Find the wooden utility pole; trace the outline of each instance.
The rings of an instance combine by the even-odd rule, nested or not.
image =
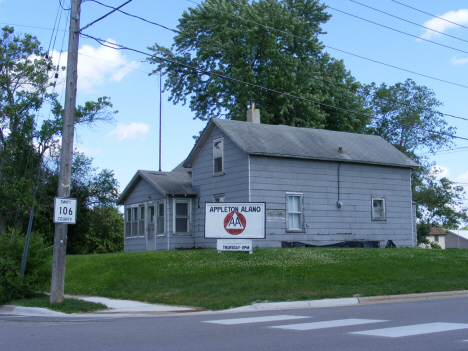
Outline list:
[[[81,0],[72,0],[70,18],[68,55],[66,81],[66,91],[62,135],[61,156],[59,182],[58,189],[58,197],[69,197],[70,193],[71,170],[73,151],[74,129],[74,122],[76,107],[77,79],[77,70],[79,39],[80,21],[80,10]],[[55,225],[51,286],[50,297],[50,303],[59,303],[63,302],[64,294],[64,285],[66,254],[67,234],[68,224],[59,223]]]

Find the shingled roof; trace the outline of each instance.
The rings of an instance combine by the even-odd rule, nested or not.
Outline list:
[[[138,170],[137,172],[127,186],[123,191],[117,200],[117,205],[123,205],[126,198],[138,183],[140,179],[144,179],[152,186],[163,195],[195,195],[199,194],[192,188],[192,179],[190,173],[177,171],[169,172],[158,172],[154,171]]]
[[[379,136],[332,131],[319,129],[303,128],[280,125],[269,125],[212,118],[184,163],[184,167],[191,167],[193,163],[216,126],[241,149],[248,154],[255,155],[283,157],[305,159],[359,163],[382,165],[410,168],[419,166],[416,163]]]

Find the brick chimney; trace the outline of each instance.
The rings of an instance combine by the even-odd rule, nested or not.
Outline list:
[[[252,102],[251,107],[251,109],[248,109],[247,112],[247,122],[261,124],[260,117],[260,110],[255,108],[255,103]]]

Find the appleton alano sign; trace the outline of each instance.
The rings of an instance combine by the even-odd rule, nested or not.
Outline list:
[[[205,212],[205,238],[224,239],[265,239],[265,222],[266,216],[265,203],[206,203]]]

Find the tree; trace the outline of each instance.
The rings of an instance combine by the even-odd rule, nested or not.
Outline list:
[[[421,223],[427,223],[433,226],[440,226],[449,229],[457,229],[462,222],[468,220],[468,209],[463,204],[462,200],[464,196],[464,188],[456,184],[445,177],[438,181],[434,174],[425,175],[423,179],[416,182],[415,189],[413,193],[413,200],[419,204],[418,208],[417,215]]]
[[[464,195],[463,187],[457,186],[447,178],[437,179],[437,174],[426,158],[419,155],[423,152],[434,153],[438,150],[452,146],[456,129],[448,125],[438,109],[441,104],[436,98],[434,92],[425,86],[418,86],[412,79],[408,79],[403,83],[398,83],[393,86],[371,84],[364,87],[363,91],[366,98],[366,106],[372,109],[375,116],[370,126],[370,132],[381,136],[420,165],[417,169],[413,170],[412,179],[413,200],[418,204],[417,216],[419,220],[419,230],[422,234],[429,226],[436,225],[452,228],[457,228],[462,221],[467,219],[467,209],[463,207],[461,201]]]
[[[400,150],[417,162],[420,158],[417,154],[423,151],[433,153],[440,149],[449,147],[453,144],[452,140],[456,130],[454,127],[449,126],[437,108],[442,105],[436,98],[434,92],[425,86],[418,86],[412,79],[408,79],[403,83],[398,83],[393,86],[387,86],[384,82],[379,86],[373,83],[364,87],[364,95],[366,95],[366,107],[373,109],[374,117],[370,126],[370,132],[381,136]]]
[[[40,198],[48,198],[50,180],[46,176],[52,172],[47,165],[46,154],[47,150],[53,155],[58,146],[56,139],[61,133],[63,121],[63,109],[57,99],[57,94],[51,92],[52,62],[47,53],[43,51],[37,38],[28,34],[22,36],[14,34],[14,28],[6,26],[2,28],[0,36],[0,200],[0,234],[7,226],[19,229],[23,228],[33,205]],[[99,121],[109,122],[113,120],[112,105],[108,97],[103,97],[94,102],[87,102],[82,106],[78,106],[75,119],[76,124],[93,125]],[[46,104],[52,105],[50,118],[41,117],[41,108]],[[38,125],[40,115],[42,122]],[[44,206],[50,206],[50,204],[40,204]]]
[[[175,103],[185,102],[190,95],[190,107],[198,119],[205,120],[216,117],[245,121],[245,108],[253,99],[262,110],[262,123],[363,132],[369,120],[363,97],[357,94],[361,86],[345,68],[343,62],[334,59],[324,52],[318,36],[324,33],[320,26],[331,17],[317,0],[260,0],[251,2],[247,0],[206,0],[195,8],[190,8],[179,21],[178,30],[171,50],[156,44],[150,48],[155,54],[147,60],[159,66],[152,72],[163,71],[168,75],[164,88],[171,91],[170,99]],[[355,111],[355,114],[319,105],[306,99]],[[283,92],[307,100],[302,100],[278,93]]]
[[[87,157],[82,153],[75,151],[73,157],[70,196],[77,199],[77,223],[68,229],[67,253],[72,254],[81,254],[111,252],[117,252],[123,249],[124,228],[123,217],[115,206],[118,195],[118,183],[112,171],[105,169],[98,173],[96,168],[92,167],[92,158]],[[54,178],[58,181],[59,161],[57,158]]]

